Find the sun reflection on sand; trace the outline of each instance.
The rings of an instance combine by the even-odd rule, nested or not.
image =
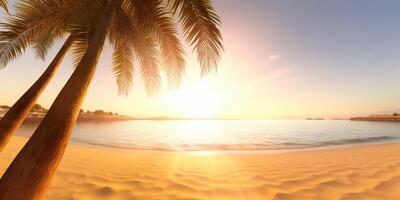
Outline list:
[[[184,195],[184,190],[190,188],[195,190],[195,192],[186,194],[196,199],[202,191],[206,191],[213,187],[207,195],[207,199],[232,199],[232,192],[234,187],[235,199],[249,199],[248,195],[245,190],[245,185],[250,183],[243,181],[247,178],[241,170],[241,166],[243,163],[238,162],[230,156],[220,152],[214,151],[197,151],[183,154],[177,153],[170,161],[169,172],[168,176],[175,180],[176,184],[168,186],[177,190],[179,189]],[[195,189],[195,185],[199,186]],[[243,184],[243,188],[239,186]],[[187,174],[184,176],[181,174]]]

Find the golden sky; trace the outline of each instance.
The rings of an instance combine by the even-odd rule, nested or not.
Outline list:
[[[215,5],[223,21],[221,29],[223,34],[225,50],[217,72],[201,78],[198,64],[191,50],[187,48],[187,68],[181,88],[174,90],[168,89],[164,79],[163,89],[157,97],[147,97],[141,78],[137,74],[134,86],[129,96],[118,96],[116,83],[111,70],[111,49],[107,46],[102,54],[95,77],[83,105],[84,109],[102,109],[139,117],[160,116],[183,117],[271,118],[302,118],[310,116],[342,117],[386,111],[400,110],[400,81],[399,77],[400,29],[395,15],[400,15],[392,4],[378,4],[373,1],[366,1],[364,10],[345,9],[356,5],[340,1],[323,4],[313,1],[290,4],[278,1],[252,1],[248,5],[238,0],[218,0]],[[0,104],[12,105],[45,69],[50,59],[45,62],[35,58],[33,50],[28,50],[23,56],[0,71]],[[48,108],[60,89],[72,72],[71,59],[67,57],[62,67],[38,102]],[[62,43],[60,41],[47,58],[53,58]]]

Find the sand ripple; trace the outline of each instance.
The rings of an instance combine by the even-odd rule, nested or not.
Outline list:
[[[187,200],[203,200],[214,199],[222,200],[249,199],[253,200],[264,199],[284,200],[315,199],[340,200],[377,199],[400,199],[400,145],[378,145],[380,146],[360,147],[347,149],[258,155],[238,155],[146,152],[77,146],[70,146],[48,194],[46,199],[53,200],[114,199]],[[0,157],[0,171],[4,170],[15,153],[25,140],[20,138],[14,138],[11,145]]]

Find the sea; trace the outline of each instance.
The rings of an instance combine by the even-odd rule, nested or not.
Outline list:
[[[346,146],[352,146],[400,142],[400,123],[392,122],[376,122],[341,120],[132,120],[130,121],[92,122],[78,122],[74,129],[70,142],[83,144],[126,149],[165,151],[272,151],[288,151],[321,148],[334,148]],[[39,124],[23,124],[16,134],[20,136],[29,138]]]

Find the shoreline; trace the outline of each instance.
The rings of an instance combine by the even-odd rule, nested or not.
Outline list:
[[[241,150],[175,150],[153,149],[135,148],[125,147],[121,147],[93,144],[75,141],[71,141],[69,145],[75,145],[84,146],[90,148],[102,148],[114,150],[122,150],[143,152],[168,153],[199,153],[222,154],[238,154],[249,155],[258,154],[256,155],[265,154],[276,154],[298,152],[306,152],[326,150],[332,150],[353,148],[373,146],[387,145],[398,144],[400,145],[400,140],[391,140],[393,141],[377,142],[371,142],[351,144],[331,145],[315,147],[295,148],[269,149],[249,150],[245,149]]]
[[[146,149],[125,148],[121,147],[99,145],[95,144],[91,144],[80,142],[74,141],[70,141],[67,147],[67,149],[71,147],[74,148],[81,148],[96,149],[108,151],[119,151],[124,152],[124,151],[133,153],[133,152],[150,154],[154,153],[167,154],[176,154],[199,155],[242,155],[246,156],[265,155],[278,155],[282,154],[303,153],[308,153],[328,151],[347,150],[372,147],[375,148],[389,146],[400,146],[400,140],[389,142],[372,142],[357,144],[332,145],[328,146],[307,148],[291,149],[267,150],[180,150],[168,150]],[[28,141],[29,137],[21,136],[13,136],[13,140],[19,140],[24,144]]]
[[[131,151],[148,152],[185,153],[196,153],[207,152],[213,154],[242,154],[246,155],[259,154],[275,154],[295,152],[307,152],[312,151],[341,149],[362,147],[367,146],[373,146],[391,144],[400,144],[400,138],[394,138],[392,139],[379,141],[372,141],[356,143],[352,143],[336,144],[316,146],[310,147],[288,148],[266,149],[214,149],[182,150],[167,149],[157,148],[147,148],[124,147],[120,147],[113,145],[107,145],[90,143],[71,139],[70,138],[69,145],[75,145],[82,146],[90,148],[100,148]],[[29,137],[25,136],[17,135],[12,137],[22,138],[28,141]]]
[[[347,150],[373,147],[373,148],[389,146],[400,146],[400,141],[397,140],[392,142],[373,142],[357,144],[353,145],[351,144],[337,145],[333,145],[321,147],[304,148],[296,149],[290,149],[268,150],[181,150],[183,151],[175,150],[168,150],[146,149],[124,148],[120,147],[91,144],[81,142],[73,141],[69,141],[67,148],[81,148],[96,149],[108,151],[134,152],[150,154],[154,153],[167,154],[177,154],[200,155],[242,155],[246,156],[259,155],[278,155],[282,154],[303,153],[307,153],[328,151]],[[13,140],[18,140],[19,142],[24,144],[28,141],[29,137],[21,136],[12,136]]]

